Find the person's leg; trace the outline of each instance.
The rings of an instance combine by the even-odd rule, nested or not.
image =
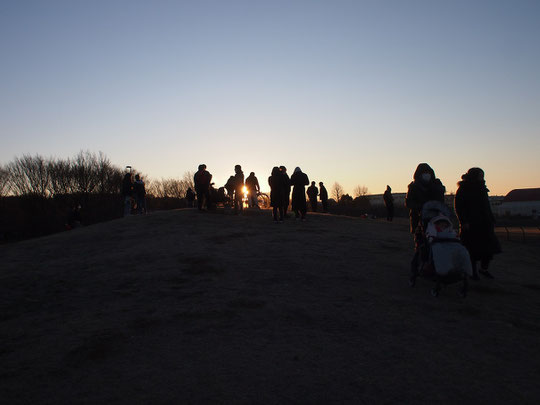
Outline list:
[[[280,221],[283,221],[284,215],[283,207],[279,207]]]
[[[273,219],[276,223],[278,219],[277,220],[278,207],[273,207],[272,209],[273,215]]]
[[[494,277],[488,270],[489,265],[491,260],[491,258],[482,258],[481,261],[481,270],[478,272],[482,275],[488,278],[494,278]]]
[[[124,202],[124,217],[127,216],[129,216],[131,212],[131,198],[129,197],[125,197]]]
[[[202,210],[203,205],[204,193],[201,191],[197,191],[197,204],[198,210]]]
[[[479,278],[478,273],[476,260],[475,260],[471,258],[472,272],[472,277],[470,277],[474,280],[479,280]]]

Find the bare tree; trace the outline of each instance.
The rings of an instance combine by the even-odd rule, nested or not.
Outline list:
[[[362,186],[359,185],[355,187],[353,191],[354,193],[354,197],[363,197],[367,195],[368,193],[368,189],[366,186],[362,185]]]
[[[73,192],[73,181],[72,164],[69,159],[66,160],[58,159],[56,160],[50,160],[48,165],[48,169],[50,178],[49,189],[49,193],[53,195],[66,194]]]
[[[342,196],[344,191],[343,188],[340,183],[336,182],[335,182],[332,187],[332,194],[336,201],[337,202],[339,202],[341,197]]]
[[[74,182],[76,189],[76,191],[84,194],[94,192],[98,184],[98,159],[95,154],[94,154],[89,151],[80,151],[73,161],[73,168]]]
[[[49,187],[50,180],[48,168],[48,162],[38,154],[34,157],[24,154],[22,158],[17,158],[7,166],[9,174],[9,182],[11,190],[17,195],[38,194],[36,195],[47,196]]]
[[[6,167],[0,166],[0,197],[4,196],[8,194],[10,190],[9,176],[9,172]]]

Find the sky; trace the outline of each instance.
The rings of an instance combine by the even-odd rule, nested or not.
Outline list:
[[[307,0],[77,1],[0,1],[0,165],[26,154],[68,158],[83,150],[102,151],[118,166],[130,165],[152,178],[180,177],[205,162],[219,187],[234,173],[234,164],[242,165],[245,175],[255,172],[264,190],[273,166],[285,165],[290,173],[298,165],[312,181],[323,181],[329,189],[336,180],[350,194],[357,185],[366,186],[370,194],[382,193],[388,183],[395,192],[405,192],[418,162],[429,162],[450,193],[456,190],[461,175],[471,167],[482,167],[492,195],[503,195],[515,188],[540,187],[540,1],[510,0],[372,0]]]

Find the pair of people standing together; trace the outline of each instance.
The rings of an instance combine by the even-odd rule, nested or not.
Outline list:
[[[492,213],[484,178],[484,171],[479,168],[472,168],[460,177],[454,203],[456,214],[460,223],[460,239],[470,253],[473,270],[473,279],[478,279],[479,273],[489,278],[494,278],[487,269],[495,253],[500,253],[501,249],[494,231],[495,219]],[[422,207],[425,202],[432,200],[444,202],[445,188],[440,180],[436,177],[433,169],[426,163],[420,163],[413,176],[414,181],[409,184],[406,199],[406,205],[410,211],[411,233],[417,233],[421,215]],[[480,261],[481,269],[477,270],[477,261]]]
[[[277,166],[272,169],[271,175],[268,180],[271,189],[270,198],[270,204],[273,210],[273,218],[275,222],[282,222],[286,214],[289,203],[289,198],[292,188],[292,209],[295,213],[296,218],[305,221],[307,209],[307,204],[305,192],[305,186],[310,185],[309,180],[307,175],[301,171],[299,167],[295,168],[294,172],[290,178],[287,173],[287,169],[283,166],[277,167]]]

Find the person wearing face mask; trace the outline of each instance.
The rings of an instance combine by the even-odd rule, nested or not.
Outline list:
[[[484,171],[479,168],[470,168],[468,172],[462,175],[462,181],[458,182],[458,188],[456,192],[454,204],[456,213],[460,222],[460,235],[462,242],[468,250],[471,258],[473,274],[472,278],[478,280],[478,273],[489,278],[493,278],[492,274],[488,271],[489,264],[492,259],[494,254],[501,252],[500,245],[494,231],[495,221],[488,198],[488,190],[485,184],[484,175]],[[477,271],[477,261],[480,261],[481,267],[481,271]]]
[[[428,201],[435,200],[444,203],[444,198],[445,188],[441,181],[436,177],[433,169],[426,163],[420,163],[417,167],[413,177],[414,180],[408,186],[408,190],[405,201],[405,205],[409,209],[410,219],[410,232],[414,234],[417,230],[418,225],[421,214],[422,206]]]

